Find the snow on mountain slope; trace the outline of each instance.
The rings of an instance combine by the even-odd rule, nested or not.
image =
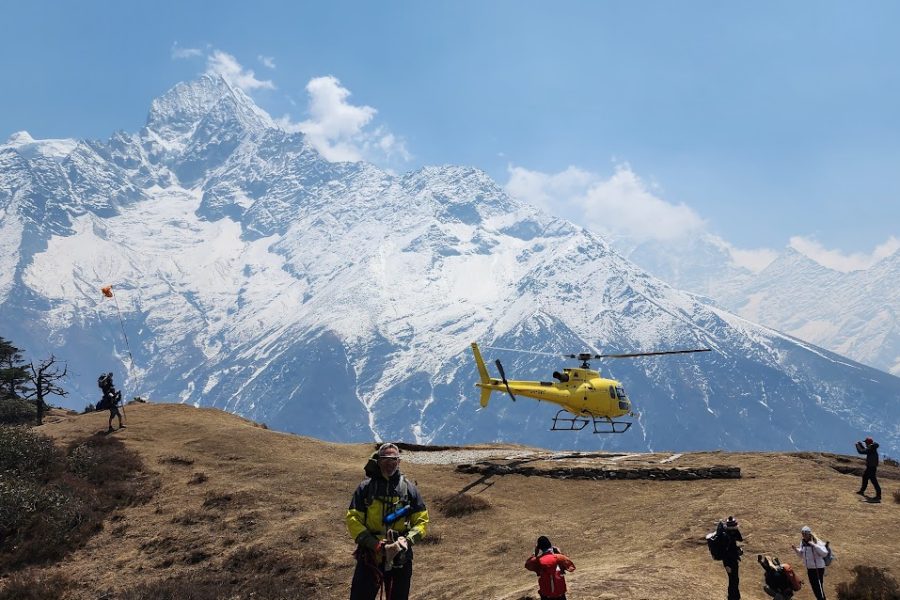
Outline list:
[[[895,283],[900,272],[900,252],[888,257],[868,269],[844,273],[827,268],[791,248],[787,248],[764,271],[754,273],[733,265],[728,250],[709,235],[677,243],[646,243],[636,246],[625,240],[616,240],[614,246],[637,264],[676,287],[707,296],[720,305],[747,318],[893,374],[900,375],[900,290]]]
[[[225,408],[283,429],[335,440],[396,439],[444,443],[507,440],[557,447],[644,449],[844,449],[864,433],[880,438],[891,453],[900,448],[900,380],[752,323],[666,285],[625,260],[597,236],[508,197],[484,172],[462,166],[429,167],[397,177],[366,163],[332,163],[323,159],[300,134],[281,132],[250,99],[216,78],[207,77],[175,87],[153,103],[146,127],[139,134],[116,133],[106,142],[78,142],[62,163],[19,153],[15,144],[0,145],[0,237],[15,248],[0,253],[5,275],[0,281],[1,335],[36,354],[51,352],[71,360],[75,402],[96,401],[95,376],[114,367],[127,392],[147,394],[152,398]],[[547,431],[555,407],[498,397],[478,412],[469,342],[544,351],[633,351],[709,345],[715,353],[594,365],[623,381],[641,415],[628,435],[608,437]],[[487,350],[487,359],[500,358],[514,377],[546,379],[563,361]],[[136,364],[130,367],[114,301],[100,299],[99,286],[112,283]]]

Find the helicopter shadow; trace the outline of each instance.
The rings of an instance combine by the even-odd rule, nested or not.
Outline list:
[[[540,461],[546,459],[543,457],[529,457],[527,458],[516,459],[504,464],[500,464],[489,461],[479,461],[478,464],[490,467],[489,472],[483,474],[474,481],[466,485],[459,491],[452,496],[451,499],[460,497],[478,486],[483,486],[475,494],[480,494],[492,487],[497,482],[492,478],[501,477],[510,474],[514,474],[515,468],[528,463]]]

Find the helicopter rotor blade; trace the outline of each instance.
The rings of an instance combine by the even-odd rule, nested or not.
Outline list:
[[[609,358],[629,358],[651,356],[682,354],[705,352],[711,351],[711,348],[702,348],[698,349],[691,349],[664,351],[657,351],[634,353],[610,354],[597,354],[592,357],[596,359]],[[571,355],[570,358],[578,358],[574,355]]]
[[[501,377],[502,382],[503,382],[509,395],[515,403],[516,399],[511,390],[507,381],[504,370],[501,363],[499,359],[495,359],[495,364]]]
[[[556,357],[561,356],[557,353],[552,353],[536,351],[524,350],[491,346],[483,346],[486,348],[495,350],[508,351],[514,352]]]

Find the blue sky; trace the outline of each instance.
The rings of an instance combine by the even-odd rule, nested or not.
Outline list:
[[[225,2],[55,2],[6,3],[0,11],[0,64],[5,82],[0,100],[0,140],[22,129],[39,138],[107,138],[114,130],[138,131],[152,100],[173,85],[219,67],[251,82],[245,90],[273,116],[295,125],[331,118],[333,148],[355,146],[364,157],[400,172],[427,164],[466,164],[482,168],[515,193],[600,230],[615,230],[649,238],[710,232],[741,249],[781,249],[789,243],[823,259],[859,265],[900,245],[900,35],[900,3],[892,2],[620,2],[331,2],[327,3]],[[323,115],[312,114],[316,99]]]

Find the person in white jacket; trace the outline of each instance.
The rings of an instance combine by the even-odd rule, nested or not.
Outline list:
[[[824,582],[825,568],[825,557],[829,554],[826,544],[820,541],[808,526],[804,526],[801,530],[802,539],[800,547],[792,545],[793,550],[801,557],[806,568],[811,588],[817,600],[825,600]]]

